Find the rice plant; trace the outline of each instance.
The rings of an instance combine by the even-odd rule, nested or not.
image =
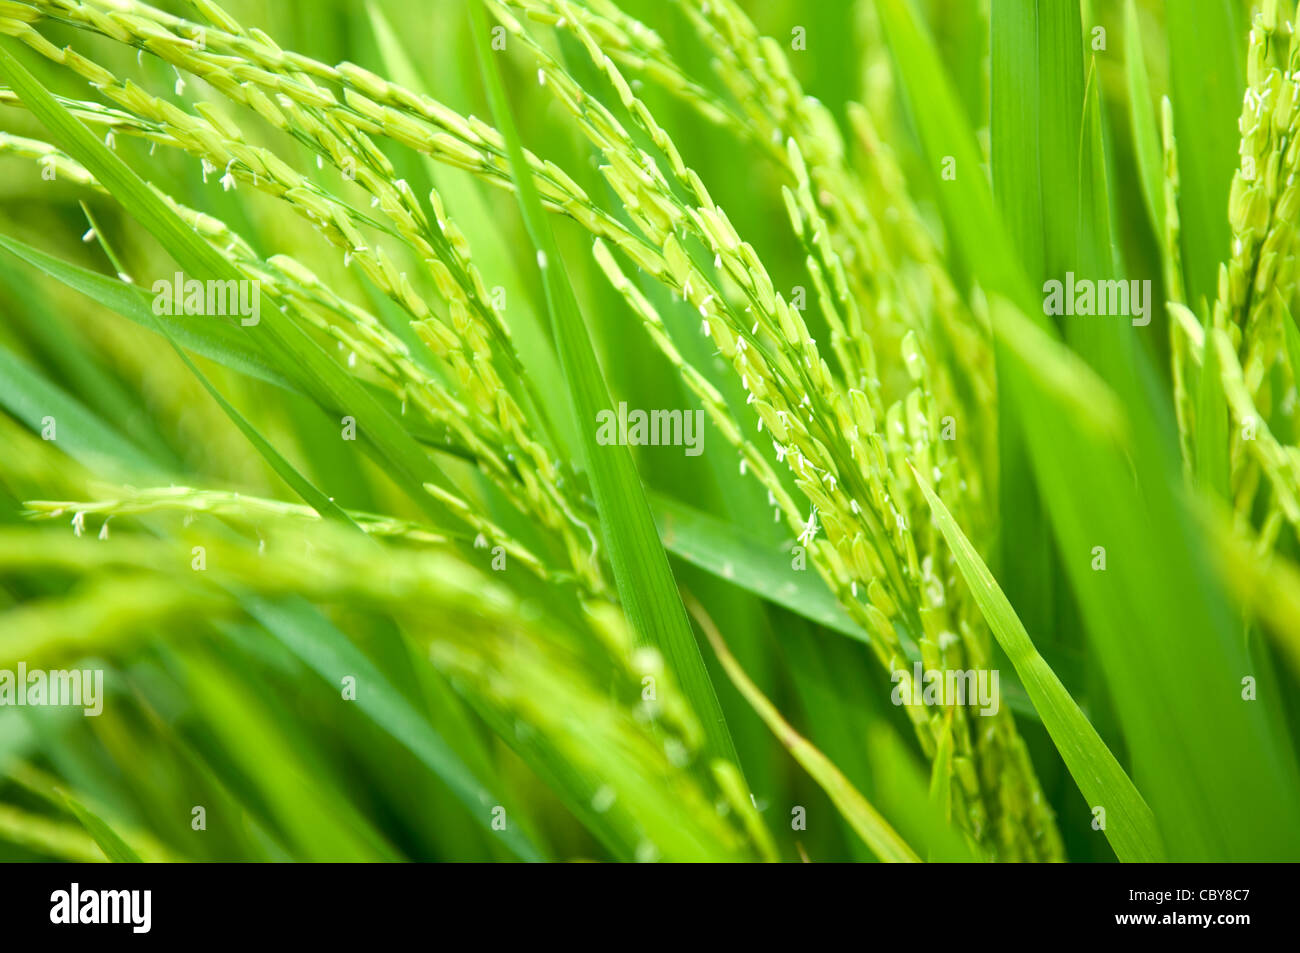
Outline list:
[[[1300,210],[1300,53],[1295,4],[892,0],[480,0],[284,2],[0,0],[0,860],[1226,861],[1300,859],[1300,345],[1296,218]]]

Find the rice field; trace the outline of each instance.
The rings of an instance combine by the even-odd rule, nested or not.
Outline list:
[[[0,1],[0,861],[1164,862],[1300,860],[1300,238],[1300,42],[1293,0],[434,0]]]

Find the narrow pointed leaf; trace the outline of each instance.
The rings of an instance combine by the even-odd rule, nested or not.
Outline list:
[[[480,61],[493,111],[508,147],[519,204],[538,255],[552,325],[577,424],[577,428],[621,602],[641,642],[662,651],[703,724],[711,754],[737,762],[735,749],[721,708],[687,618],[631,454],[627,446],[598,444],[596,437],[597,416],[614,405],[531,175],[527,171],[523,150],[489,41],[485,15],[477,4],[470,7],[480,54]]]
[[[1047,730],[1090,807],[1103,807],[1106,812],[1106,836],[1121,861],[1157,862],[1163,859],[1163,850],[1152,812],[1108,748],[1039,653],[992,575],[933,489],[917,474],[917,481],[930,506],[931,512],[989,626],[1018,673]]]

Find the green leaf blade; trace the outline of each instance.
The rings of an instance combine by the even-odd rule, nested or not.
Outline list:
[[[614,405],[530,173],[489,41],[485,15],[477,5],[471,5],[471,15],[478,41],[481,64],[494,114],[508,147],[519,204],[537,252],[557,347],[577,421],[577,428],[621,599],[628,617],[642,642],[663,652],[702,723],[711,755],[738,763],[733,741],[679,595],[629,448],[619,445],[601,446],[596,440],[598,413],[611,410]]]
[[[931,508],[931,512],[987,622],[1018,673],[1052,739],[1089,805],[1106,809],[1105,833],[1121,862],[1160,862],[1165,856],[1153,814],[1125,772],[1046,662],[1042,659],[993,576],[932,488],[917,474],[917,481]]]

